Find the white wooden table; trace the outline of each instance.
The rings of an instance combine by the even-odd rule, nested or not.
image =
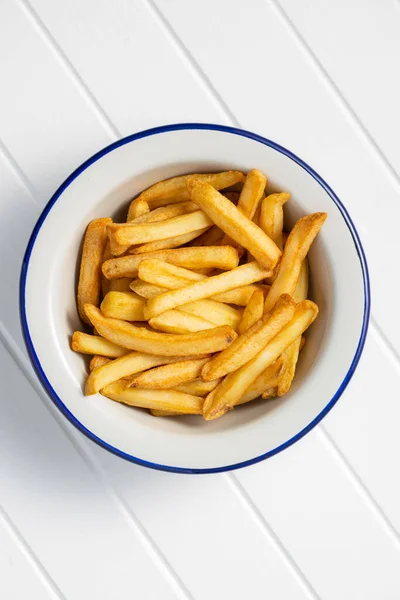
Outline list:
[[[400,191],[399,114],[400,4],[398,0],[103,0],[0,0],[0,253],[2,281],[0,297],[0,599],[5,600],[169,599],[384,600],[400,599],[400,383],[399,254]],[[370,331],[362,360],[345,395],[322,423],[298,443],[266,462],[227,475],[185,476],[151,471],[119,460],[88,441],[61,417],[36,380],[23,344],[18,318],[18,280],[21,260],[31,230],[43,206],[64,178],[87,157],[117,138],[155,125],[185,121],[219,122],[252,130],[285,145],[313,166],[335,190],[354,218],[366,250],[372,279],[373,307]]]

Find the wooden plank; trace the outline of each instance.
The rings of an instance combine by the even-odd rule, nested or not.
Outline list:
[[[137,536],[93,472],[65,435],[0,343],[0,359],[2,367],[2,401],[0,405],[0,477],[1,503],[7,513],[64,596],[69,599],[124,597],[129,589],[141,590],[144,598],[178,598],[164,574],[155,564],[141,536]]]

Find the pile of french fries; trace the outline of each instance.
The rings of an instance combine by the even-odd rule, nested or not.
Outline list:
[[[131,406],[149,409],[153,416],[196,414],[212,421],[235,407],[261,397],[267,399],[285,395],[290,389],[304,340],[304,333],[317,317],[319,307],[308,299],[308,251],[326,218],[326,213],[315,213],[301,218],[288,235],[284,231],[283,205],[291,198],[287,193],[266,193],[267,178],[254,168],[246,176],[238,171],[180,176],[154,184],[131,202],[126,223],[113,223],[111,218],[96,219],[88,225],[84,238],[77,295],[78,311],[83,322],[90,326],[90,333],[76,331],[72,337],[72,350],[93,356],[85,388],[85,395],[100,393],[112,400]]]

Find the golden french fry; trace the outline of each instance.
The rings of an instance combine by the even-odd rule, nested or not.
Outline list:
[[[216,325],[230,325],[235,331],[242,317],[241,311],[225,304],[211,299],[206,299],[204,300],[200,300],[180,306],[178,310],[185,313],[202,318]]]
[[[169,310],[151,319],[150,318],[149,323],[153,328],[167,333],[178,334],[183,334],[214,329],[216,325],[202,318],[176,310]]]
[[[134,221],[150,213],[150,209],[148,203],[144,200],[138,199],[131,202],[129,209],[127,220],[130,221]],[[125,245],[119,244],[116,240],[114,236],[110,236],[110,232],[108,232],[110,241],[111,253],[115,256],[119,256],[125,253],[129,249],[129,245]]]
[[[253,169],[247,174],[238,202],[237,207],[240,212],[249,219],[252,220],[261,200],[267,181],[266,177],[258,169]],[[229,244],[231,239],[227,235],[222,239],[222,244]]]
[[[227,304],[233,304],[246,307],[252,295],[257,289],[261,289],[265,294],[269,290],[268,286],[260,285],[243,286],[215,296],[206,302],[212,302],[217,301],[229,310],[233,311],[237,310],[225,305]],[[158,295],[166,291],[166,289],[175,289],[187,286],[190,280],[170,275],[168,279],[169,286],[165,288],[158,286],[136,279],[131,284],[131,289],[144,298],[150,298]],[[241,318],[241,312],[231,313],[232,322],[226,322],[236,330],[237,325],[236,318]],[[182,310],[185,312],[190,312],[186,307],[193,305],[199,306],[196,302],[181,306],[178,310]],[[217,324],[222,324],[214,320],[211,321]],[[198,280],[206,279],[204,276]],[[195,277],[199,273],[194,273]],[[227,315],[226,311],[224,314]]]
[[[300,337],[287,348],[286,348],[282,354],[283,365],[282,372],[277,385],[277,395],[282,396],[287,393],[290,389],[295,373],[298,357],[301,349],[302,337]],[[301,267],[299,276],[293,298],[296,303],[306,299],[308,292],[308,261],[305,257]]]
[[[115,401],[132,406],[156,410],[161,410],[169,412],[176,412],[186,414],[202,414],[203,398],[187,394],[173,390],[154,390],[134,388],[125,389],[125,382],[115,382],[108,385],[100,391],[101,394]]]
[[[220,379],[208,382],[204,382],[200,379],[196,379],[196,380],[178,385],[173,388],[178,391],[204,397],[206,395],[216,387],[220,383]]]
[[[152,259],[154,258],[174,265],[191,269],[211,268],[228,269],[232,268],[232,264],[238,260],[237,253],[234,249],[226,250],[221,251],[221,247],[217,246],[199,247],[189,247],[173,249],[169,249],[155,252],[132,255],[107,260],[103,265],[102,269],[105,276],[109,279],[128,277],[135,278],[138,274],[138,267],[143,260]]]
[[[127,217],[128,222],[133,220],[139,217],[146,215],[150,212],[150,208],[148,203],[143,199],[139,197],[132,201],[130,204]]]
[[[176,177],[159,182],[150,187],[140,194],[139,198],[148,202],[151,208],[175,202],[185,201],[189,199],[188,192],[186,186],[186,180],[190,177],[194,176],[198,179],[208,183],[217,189],[223,189],[231,186],[236,183],[244,180],[243,173],[236,171],[228,171],[224,172],[211,174],[192,174]]]
[[[145,300],[133,292],[132,291],[126,292],[111,291],[106,295],[101,304],[100,308],[104,316],[119,319],[130,321],[145,321],[143,311]]]
[[[275,398],[277,395],[277,388],[276,386],[268,389],[262,393],[262,399],[267,400],[269,400]]]
[[[221,382],[221,383],[208,393],[204,400],[203,407],[203,417],[207,420],[209,419],[205,416],[209,414],[209,412],[213,406],[215,396],[219,388],[222,384],[224,380],[223,378]],[[228,412],[228,409],[225,411]]]
[[[295,290],[299,276],[301,267],[304,260],[311,245],[327,217],[327,213],[314,213],[300,219],[295,225],[290,233],[285,245],[283,254],[275,281],[273,283],[265,301],[264,312],[268,312],[274,305],[278,297],[284,293],[293,294]]]
[[[186,281],[186,285],[190,282],[194,282],[209,281],[206,275],[178,267],[156,259],[147,259],[140,263],[138,271],[139,278],[143,281],[162,287],[167,288],[176,287],[177,283],[176,279]],[[220,259],[225,258],[225,264],[231,268],[237,267],[239,258],[236,250],[229,246],[221,247]]]
[[[256,225],[245,216],[241,212],[236,206],[211,186],[202,182],[192,178],[187,183],[191,198],[212,220],[219,227],[229,236],[240,245],[249,250],[259,263],[267,269],[273,269],[281,256],[281,252],[274,242]]]
[[[297,303],[307,299],[309,283],[309,269],[308,260],[309,259],[305,258],[302,263],[299,275],[293,295],[293,300]]]
[[[110,239],[114,239],[120,244],[130,245],[141,244],[158,240],[162,240],[200,230],[213,225],[212,221],[203,211],[199,210],[194,212],[175,217],[164,221],[138,224],[124,223],[119,224],[115,223],[110,224],[108,228],[108,234]]]
[[[103,356],[98,355],[94,355],[90,361],[89,366],[89,370],[92,371],[97,368],[106,364],[111,361],[111,359]]]
[[[258,398],[272,389],[276,391],[276,387],[278,383],[283,363],[281,357],[280,357],[263,371],[261,374],[249,387],[238,402],[237,405],[246,403]]]
[[[211,228],[208,228],[206,232],[202,234],[199,238],[197,238],[193,245],[202,246],[214,246],[220,243],[224,236],[224,232],[220,228],[216,226],[212,226]]]
[[[201,229],[181,235],[169,238],[162,240],[158,240],[151,242],[132,248],[130,251],[131,254],[141,254],[145,252],[159,251],[159,250],[176,248],[185,244],[197,238],[202,234],[210,228],[206,227]]]
[[[148,330],[143,327],[137,327],[124,321],[104,317],[99,309],[88,303],[85,307],[85,312],[89,320],[102,336],[112,342],[126,348],[146,353],[167,356],[197,355],[217,352],[227,347],[237,336],[234,330],[227,326],[218,327],[201,332],[180,335],[160,333]],[[101,352],[94,352],[94,354],[101,354]]]
[[[198,206],[194,203],[190,201],[186,202],[181,202],[160,207],[150,211],[149,213],[142,215],[131,220],[129,218],[126,220],[132,224],[148,223],[153,222],[163,221],[188,213],[198,211]]]
[[[101,272],[101,289],[103,298],[107,293],[110,289],[110,282]],[[102,262],[106,261],[112,257],[112,255],[109,242],[107,240],[102,259]]]
[[[286,193],[273,193],[264,198],[261,205],[261,210],[259,220],[259,226],[276,244],[281,251],[283,247],[282,235],[284,215],[283,214],[283,206],[290,198],[290,194]]]
[[[246,306],[250,300],[254,292],[258,289],[264,290],[267,286],[260,284],[250,284],[233,289],[216,295],[211,298],[223,303],[232,304],[239,306]]]
[[[269,400],[276,397],[276,387],[267,387],[265,386],[276,385],[278,381],[278,377],[268,378],[268,379],[262,374],[250,387],[248,391],[238,401],[234,406],[239,406],[239,404],[248,404],[246,403],[260,398],[260,395],[265,400]],[[215,396],[217,392],[217,388],[215,388],[204,398],[203,411],[203,415],[208,413],[214,401]],[[231,410],[232,406],[225,411]]]
[[[237,404],[245,392],[267,367],[273,363],[291,343],[297,339],[312,323],[315,319],[318,313],[318,308],[312,301],[306,300],[299,303],[296,307],[293,319],[251,360],[232,373],[228,374],[223,380],[213,391],[213,399],[211,405],[203,416],[208,420],[220,417]]]
[[[136,279],[130,282],[130,289],[136,293],[140,296],[147,299],[155,296],[161,293],[165,292],[165,288],[160,287],[143,281],[139,279]],[[113,281],[120,281],[118,280],[110,280]]]
[[[85,303],[90,303],[99,306],[101,287],[101,267],[104,253],[107,242],[107,225],[112,223],[112,219],[108,218],[102,218],[90,222],[85,233],[82,252],[79,279],[77,293],[77,304],[80,317],[84,322],[88,323],[83,307]]]
[[[136,375],[130,378],[130,383],[137,378],[137,374],[143,371],[150,373],[153,371],[145,371],[161,365],[170,364],[178,361],[181,363],[180,359],[176,357],[170,357],[151,355],[139,352],[130,352],[122,356],[99,366],[92,371],[86,381],[85,388],[85,395],[91,395],[96,393],[109,384],[129,376]],[[203,366],[208,359],[193,359],[202,361]]]
[[[127,252],[128,248],[129,250],[129,245],[125,245],[119,244],[109,230],[107,230],[108,240],[111,256],[120,256]]]
[[[144,372],[138,375],[129,383],[129,387],[134,387],[154,389],[168,389],[180,384],[193,381],[199,377],[202,368],[210,358],[201,358],[176,362],[172,364],[160,366]]]
[[[145,317],[148,319],[158,315],[165,311],[193,301],[211,297],[217,294],[228,291],[236,287],[253,283],[262,279],[270,275],[270,272],[263,268],[258,263],[254,262],[234,268],[230,271],[191,284],[186,287],[169,291],[147,300],[144,310]]]
[[[251,297],[243,313],[242,319],[238,327],[238,332],[240,335],[244,333],[254,325],[258,320],[262,318],[263,314],[264,304],[264,294],[262,290],[256,290]]]
[[[87,354],[99,355],[109,357],[119,357],[127,353],[128,350],[97,335],[90,335],[76,330],[73,334],[71,342],[71,349],[76,352]]]
[[[139,266],[138,274],[140,279],[148,283],[169,289],[175,289],[179,287],[183,287],[190,282],[202,281],[207,279],[206,275],[178,266],[169,263],[155,258],[157,259],[148,259],[142,262]]]
[[[123,278],[119,279],[115,279],[109,280],[109,291],[122,292],[127,292],[131,291],[130,286],[131,281],[132,283],[132,278]]]
[[[179,311],[195,316],[199,317],[217,325],[230,325],[235,331],[242,317],[242,312],[222,302],[220,302],[210,299],[205,300],[201,300],[183,305],[178,308]],[[166,289],[137,279],[131,283],[131,289],[144,298],[150,298],[158,295],[166,291]]]
[[[160,410],[154,409],[150,409],[150,412],[152,416],[157,417],[161,417],[180,416],[184,416],[185,414],[186,413],[182,413],[170,411]]]
[[[295,304],[292,298],[287,295],[283,295],[278,301],[272,311],[266,315],[232,343],[230,347],[217,355],[204,366],[202,373],[202,380],[209,381],[221,377],[236,370],[254,358],[291,320],[295,312]]]

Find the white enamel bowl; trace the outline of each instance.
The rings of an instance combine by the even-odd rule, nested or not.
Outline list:
[[[27,347],[38,376],[54,403],[73,424],[95,442],[119,456],[149,467],[180,472],[214,472],[236,468],[262,460],[282,450],[300,438],[322,419],[342,394],[356,368],[364,344],[369,318],[369,289],[367,268],[363,251],[353,224],[345,208],[324,181],[301,160],[277,144],[248,132],[215,125],[183,124],[158,128],[133,135],[111,145],[95,155],[74,172],[53,196],[37,223],[28,246],[21,274],[21,319]],[[81,327],[76,308],[75,293],[78,257],[83,234],[88,221],[103,216],[122,216],[131,198],[155,182],[178,174],[236,169],[246,171],[256,167],[266,173],[272,188],[291,192],[291,199],[285,206],[289,228],[300,216],[317,211],[327,211],[328,218],[310,252],[311,297],[320,307],[319,317],[308,333],[292,389],[285,398],[264,402],[258,401],[236,410],[215,421],[207,422],[198,417],[154,418],[145,411],[120,405],[99,395],[83,397],[82,387],[87,371],[87,360],[70,350],[71,333]]]

